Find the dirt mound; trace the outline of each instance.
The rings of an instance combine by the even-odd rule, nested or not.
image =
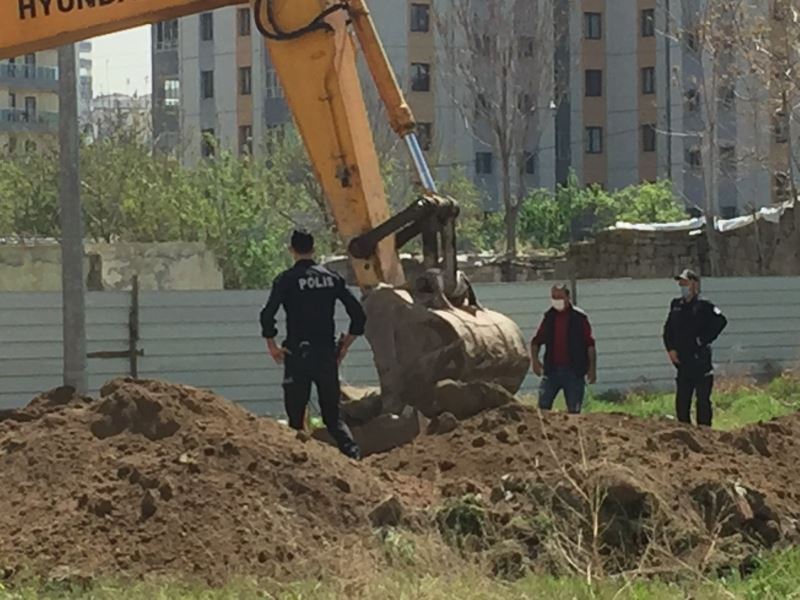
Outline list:
[[[79,397],[66,387],[39,396],[25,408],[0,414],[0,573],[119,575],[169,574],[220,582],[236,574],[309,579],[321,574],[353,576],[357,569],[378,569],[383,560],[373,528],[408,527],[426,534],[434,531],[461,553],[483,552],[496,575],[512,577],[529,568],[597,575],[614,572],[674,573],[687,568],[710,572],[733,568],[746,570],[755,552],[800,541],[800,485],[795,472],[800,459],[800,414],[730,432],[685,427],[668,419],[646,420],[618,414],[581,415],[544,414],[511,402],[462,421],[449,411],[439,414],[414,443],[356,464],[326,444],[297,435],[275,421],[257,417],[211,392],[153,381],[114,380],[104,387],[98,400]]]
[[[415,444],[369,460],[373,466],[427,480],[429,489],[445,497],[443,532],[455,533],[461,544],[465,535],[484,550],[516,542],[511,560],[506,552],[501,564],[529,564],[559,572],[612,572],[693,568],[707,572],[727,568],[746,569],[753,555],[763,549],[800,541],[800,483],[795,474],[800,458],[800,414],[730,432],[685,427],[669,419],[647,420],[616,414],[593,414],[576,417],[557,413],[544,414],[518,405],[508,405],[461,423],[452,432],[424,437]],[[464,532],[465,513],[472,525]],[[446,526],[448,519],[458,527]]]
[[[0,424],[0,556],[6,573],[29,569],[45,574],[66,568],[79,573],[112,574],[177,573],[217,581],[236,573],[310,577],[342,557],[332,549],[348,545],[347,560],[370,560],[359,555],[370,511],[389,493],[380,480],[319,442],[298,440],[286,427],[267,419],[259,419],[222,398],[197,389],[149,381],[116,380],[105,386],[99,400],[91,402],[63,389],[43,394],[22,410],[5,413]]]

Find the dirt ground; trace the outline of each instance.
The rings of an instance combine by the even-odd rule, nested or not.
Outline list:
[[[557,571],[592,568],[605,572],[674,568],[675,564],[705,570],[743,568],[759,550],[797,542],[800,513],[800,415],[795,415],[729,433],[682,427],[669,420],[646,420],[611,414],[572,416],[509,405],[475,416],[442,435],[425,435],[411,445],[357,463],[340,456],[334,448],[300,437],[271,419],[258,418],[210,392],[158,382],[115,380],[105,386],[99,399],[80,398],[62,388],[37,397],[24,409],[0,412],[0,575],[39,574],[127,575],[164,574],[221,582],[236,574],[302,579],[346,571],[356,562],[363,568],[380,568],[381,554],[375,550],[374,526],[389,525],[433,532],[464,552],[495,552],[494,568],[499,575],[525,567]]]

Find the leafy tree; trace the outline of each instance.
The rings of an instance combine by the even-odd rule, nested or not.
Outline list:
[[[564,186],[559,186],[554,194],[546,190],[534,190],[523,202],[520,219],[520,238],[533,247],[545,248],[564,246],[576,237],[580,229],[591,231],[609,227],[619,221],[639,223],[658,222],[667,222],[686,218],[686,212],[681,202],[674,197],[671,185],[668,181],[635,185],[613,192],[607,192],[598,186],[580,187],[573,172]]]
[[[57,160],[54,154],[45,150],[38,152],[20,152],[0,159],[0,235],[15,236],[22,240],[39,237],[53,237],[59,233],[58,202],[56,190]]]

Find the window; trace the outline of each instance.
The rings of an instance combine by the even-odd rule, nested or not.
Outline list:
[[[25,105],[25,117],[26,121],[32,122],[36,120],[37,112],[37,98],[32,96],[27,96],[24,101]]]
[[[201,144],[201,152],[203,157],[206,158],[214,156],[216,142],[214,137],[215,133],[213,128],[208,129],[203,129],[201,133],[202,137]]]
[[[532,112],[533,106],[533,99],[530,93],[522,93],[518,96],[517,103],[517,108],[521,113],[525,113]]]
[[[239,127],[239,146],[240,154],[252,155],[253,146],[252,145],[253,138],[252,125],[244,125]]]
[[[268,66],[266,70],[265,85],[265,95],[267,99],[283,98],[283,92],[278,79],[276,70]]]
[[[205,99],[209,99],[214,97],[214,75],[213,71],[201,71],[201,98]]]
[[[523,155],[524,165],[525,174],[530,175],[535,174],[535,154],[526,151]]]
[[[590,127],[586,127],[586,138],[585,142],[586,146],[585,151],[588,154],[601,154],[603,151],[603,128],[594,126]]]
[[[172,20],[161,22],[156,25],[156,49],[160,50],[176,48],[178,43],[178,37],[179,27],[177,18]]]
[[[585,96],[590,97],[597,97],[602,96],[602,70],[590,70],[585,70]]]
[[[642,151],[646,153],[656,152],[656,124],[646,124],[641,126],[642,138]]]
[[[535,53],[535,41],[533,37],[529,36],[523,36],[519,38],[519,42],[518,53],[521,58],[532,58]]]
[[[719,157],[721,169],[729,172],[735,170],[736,164],[736,153],[735,146],[731,144],[724,144],[719,146]]]
[[[789,122],[786,113],[779,111],[773,115],[773,131],[775,143],[780,144],[788,143],[789,129]]]
[[[430,29],[430,5],[414,3],[411,6],[411,20],[410,27],[412,32],[428,32]]]
[[[686,91],[685,96],[685,106],[688,111],[695,111],[699,109],[700,103],[700,94],[699,90],[693,88]]]
[[[14,135],[9,135],[8,140],[7,149],[9,153],[13,153],[16,151],[17,145],[17,137]]]
[[[250,8],[240,8],[237,13],[238,27],[238,32],[240,37],[246,37],[251,35],[251,25]]]
[[[164,82],[164,103],[166,107],[175,107],[179,105],[180,99],[180,79],[166,79]]]
[[[412,74],[411,89],[416,92],[426,92],[430,91],[430,64],[426,63],[411,63]]]
[[[690,148],[686,150],[685,157],[686,162],[689,166],[694,168],[698,168],[702,166],[702,156],[701,152],[699,148]]]
[[[646,9],[641,11],[641,37],[653,37],[655,34],[655,9]]]
[[[773,181],[774,190],[776,195],[776,200],[780,201],[784,201],[788,199],[790,195],[790,183],[788,174],[784,172],[776,172]]]
[[[29,153],[34,153],[37,149],[37,145],[35,141],[31,140],[26,140],[25,145],[25,151]]]
[[[474,35],[475,43],[475,47],[480,55],[488,58],[492,56],[495,50],[496,44],[496,36],[488,34],[478,35]]]
[[[720,86],[719,91],[719,100],[723,107],[728,108],[732,108],[735,103],[735,86],[729,83],[725,83]]]
[[[252,74],[251,67],[239,67],[239,91],[240,95],[251,95],[252,91]]]
[[[36,55],[32,53],[24,55],[23,76],[27,78],[34,78],[36,75]]]
[[[268,124],[266,127],[266,131],[264,136],[265,144],[265,148],[268,154],[272,154],[275,150],[277,145],[282,143],[285,137],[285,126],[280,124]]]
[[[200,36],[202,41],[209,41],[213,40],[213,35],[214,31],[213,24],[213,14],[208,12],[200,14]]]
[[[493,157],[491,152],[476,152],[475,157],[475,165],[476,173],[480,175],[491,175],[493,170]]]
[[[650,95],[655,93],[655,67],[645,67],[641,69],[641,93],[644,95]]]
[[[10,91],[8,95],[9,99],[9,108],[14,109],[17,107],[16,94]]]
[[[593,12],[584,12],[584,38],[587,39],[598,40],[602,38],[602,14]]]
[[[419,122],[417,125],[416,131],[419,143],[422,150],[427,151],[431,149],[432,145],[432,123],[428,122]]]
[[[693,52],[697,52],[698,48],[698,43],[696,34],[692,32],[686,32],[685,35],[685,43],[688,49]]]
[[[479,118],[487,113],[489,107],[488,102],[484,94],[478,93],[475,98],[475,117]]]

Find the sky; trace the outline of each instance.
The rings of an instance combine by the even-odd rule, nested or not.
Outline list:
[[[132,94],[136,92],[140,95],[150,93],[151,59],[150,34],[150,26],[148,25],[92,39],[93,47],[92,55],[93,65],[93,91],[95,96],[108,93],[119,93]]]

